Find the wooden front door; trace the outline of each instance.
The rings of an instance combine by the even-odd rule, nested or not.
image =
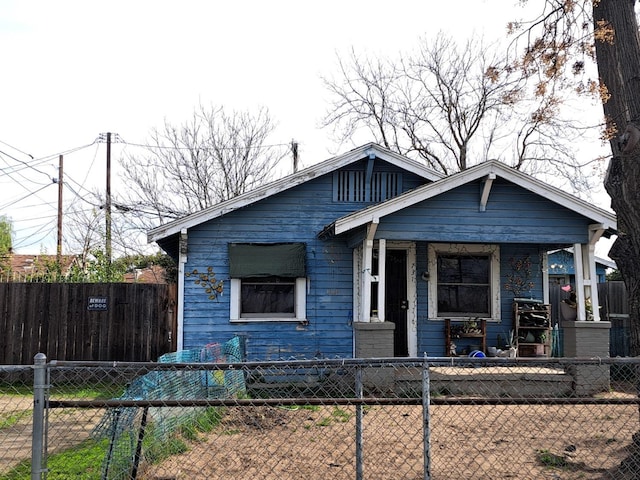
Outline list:
[[[385,286],[385,320],[395,323],[394,340],[394,357],[404,357],[409,356],[408,339],[407,316],[408,302],[407,297],[407,254],[406,250],[399,250],[389,249],[386,253],[386,260],[385,267],[386,273]]]

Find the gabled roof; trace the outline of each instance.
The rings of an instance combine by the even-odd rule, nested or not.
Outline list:
[[[444,175],[428,168],[419,162],[393,152],[373,143],[369,143],[280,179],[203,210],[155,228],[147,233],[148,242],[157,241],[179,233],[182,229],[188,229],[291,188],[326,174],[373,155],[377,158],[431,181],[440,180]]]
[[[615,215],[605,210],[595,206],[558,188],[554,187],[495,160],[491,160],[475,166],[461,172],[451,175],[436,182],[422,186],[379,204],[371,206],[340,218],[322,231],[337,235],[371,222],[377,222],[380,218],[394,213],[408,207],[474,181],[486,178],[485,191],[483,196],[488,195],[491,183],[495,178],[500,177],[538,195],[542,196],[566,208],[593,220],[597,224],[601,224],[601,229],[612,232],[618,228]],[[479,198],[479,205],[484,199],[486,203],[486,198]]]

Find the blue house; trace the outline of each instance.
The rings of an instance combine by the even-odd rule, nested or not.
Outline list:
[[[244,339],[247,360],[327,357],[445,356],[445,321],[485,320],[488,346],[511,329],[513,297],[535,298],[548,303],[548,251],[571,247],[581,268],[575,269],[578,300],[590,297],[597,303],[594,251],[596,240],[615,231],[616,221],[614,215],[498,162],[490,161],[445,178],[415,161],[373,144],[367,144],[217,205],[151,230],[147,236],[176,259],[179,267],[178,348],[193,348],[239,335]],[[584,309],[577,320],[586,320]]]
[[[574,256],[572,248],[568,248],[548,252],[549,275],[552,285],[565,285],[575,283],[575,271]],[[598,283],[604,283],[606,279],[607,270],[617,268],[616,264],[611,260],[595,256],[595,262],[596,274]]]

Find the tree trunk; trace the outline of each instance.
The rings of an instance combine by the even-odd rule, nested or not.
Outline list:
[[[596,52],[598,69],[601,81],[606,86],[611,97],[603,103],[604,115],[614,122],[619,135],[610,142],[613,154],[605,182],[605,186],[612,200],[611,204],[617,216],[618,226],[618,237],[611,249],[610,255],[616,262],[628,289],[631,336],[630,341],[631,355],[640,355],[640,136],[640,62],[640,39],[634,7],[636,0],[601,0],[594,8],[595,30],[600,27],[599,21],[609,22],[615,35],[612,43],[596,39]]]

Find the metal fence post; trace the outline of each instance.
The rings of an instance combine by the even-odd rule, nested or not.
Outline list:
[[[46,469],[46,465],[43,465],[44,455],[44,419],[47,383],[46,366],[47,356],[42,353],[37,353],[34,358],[34,382],[33,384],[34,390],[33,421],[32,442],[31,480],[40,480],[43,474]]]
[[[355,418],[356,438],[356,450],[355,454],[356,458],[356,480],[363,480],[363,424],[362,426],[363,418],[363,404],[357,404],[355,408],[356,414]],[[356,398],[361,399],[363,398],[363,370],[361,365],[356,366],[355,381],[355,388]]]
[[[423,418],[423,444],[424,466],[424,480],[430,480],[431,477],[430,472],[430,384],[429,363],[427,360],[425,354],[425,359],[423,363],[422,380],[422,396]]]

